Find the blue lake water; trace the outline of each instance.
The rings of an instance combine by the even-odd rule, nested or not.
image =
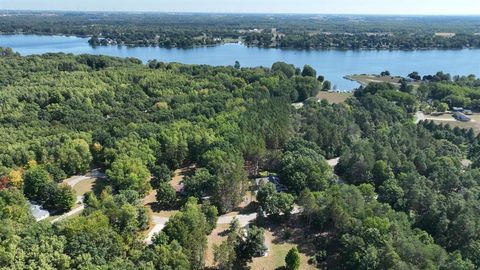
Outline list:
[[[357,87],[356,83],[343,79],[344,75],[357,74],[376,74],[388,69],[392,74],[405,76],[412,71],[416,71],[423,75],[435,73],[439,71],[447,72],[453,75],[465,75],[474,74],[480,77],[480,50],[476,49],[452,50],[424,50],[410,51],[364,50],[352,51],[330,50],[297,50],[257,48],[247,47],[240,44],[228,44],[212,47],[203,47],[188,49],[145,47],[138,47],[134,48],[113,46],[92,48],[88,43],[88,38],[57,36],[17,35],[0,35],[0,47],[10,47],[23,55],[41,54],[49,52],[60,52],[78,54],[99,54],[122,57],[134,57],[146,61],[154,59],[165,62],[177,62],[189,64],[233,65],[237,59],[243,67],[270,66],[275,62],[282,61],[302,67],[306,64],[310,65],[332,82],[337,90],[350,90]]]

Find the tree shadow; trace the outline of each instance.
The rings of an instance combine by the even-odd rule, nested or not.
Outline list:
[[[241,214],[247,214],[256,213],[259,207],[259,204],[256,202],[250,202],[249,204],[244,207],[240,208],[233,209],[235,210],[233,211],[238,211],[240,215]]]
[[[176,204],[170,205],[163,205],[157,202],[151,202],[147,204],[145,205],[149,207],[150,207],[153,212],[170,211],[179,210],[181,205],[182,205],[181,200],[180,200],[175,203]]]
[[[92,192],[97,196],[101,194],[103,190],[104,190],[111,185],[110,184],[107,179],[106,177],[99,177],[93,182],[92,187]]]

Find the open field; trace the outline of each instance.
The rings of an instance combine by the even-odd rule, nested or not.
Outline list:
[[[324,100],[326,100],[330,103],[338,104],[344,102],[353,95],[351,94],[353,93],[345,92],[335,92],[319,91],[319,92],[316,97],[317,98],[320,100],[326,99]]]

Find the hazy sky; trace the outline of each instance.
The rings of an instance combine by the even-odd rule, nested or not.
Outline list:
[[[445,14],[480,15],[480,0],[0,0],[0,9],[56,10],[104,11],[155,11],[178,12],[207,12],[250,13],[301,13],[342,14]]]

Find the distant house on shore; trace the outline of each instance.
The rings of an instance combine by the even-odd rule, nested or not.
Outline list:
[[[458,121],[467,122],[471,121],[471,118],[464,114],[464,113],[456,111],[456,112],[453,113],[454,118],[458,120]]]
[[[37,222],[45,219],[49,217],[50,215],[50,214],[47,210],[41,209],[43,208],[39,205],[34,204],[30,202],[29,201],[29,205],[32,216],[34,217]]]

